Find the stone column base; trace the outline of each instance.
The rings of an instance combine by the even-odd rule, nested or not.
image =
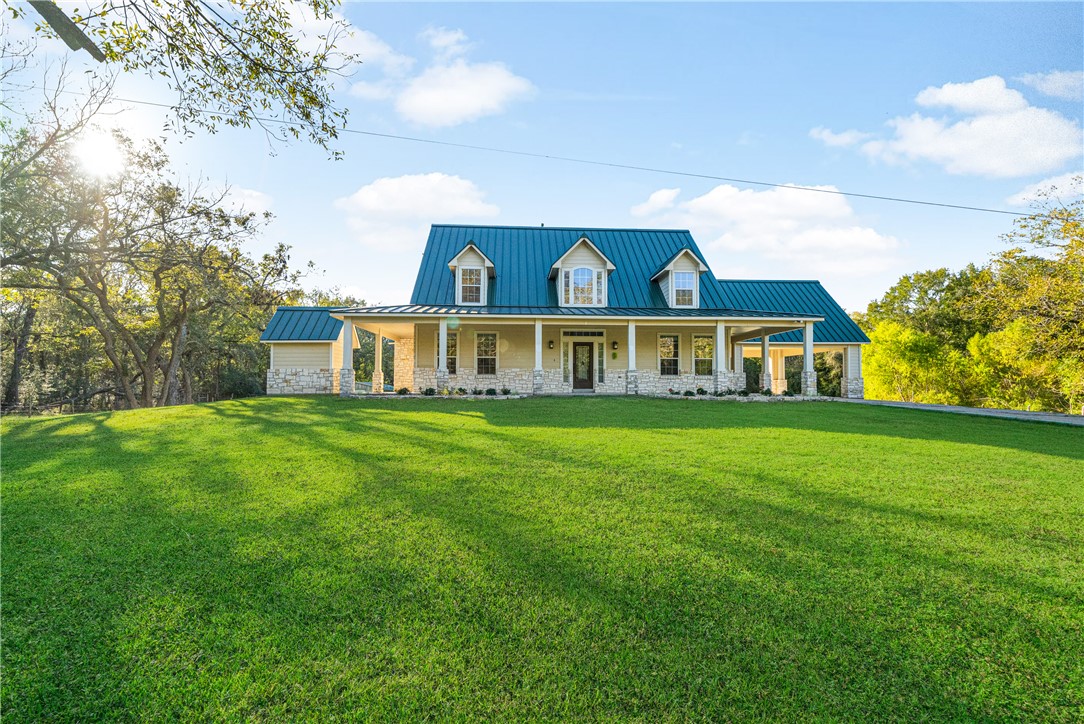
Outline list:
[[[639,394],[639,386],[638,371],[630,369],[626,374],[626,394],[633,395]]]
[[[775,377],[772,381],[771,388],[774,394],[783,394],[788,389],[787,380],[785,377]]]
[[[447,370],[440,370],[438,369],[436,373],[436,389],[438,393],[442,390],[449,389],[449,374]]]
[[[543,393],[544,389],[544,379],[543,370],[539,369],[533,369],[533,394],[538,395]]]
[[[760,386],[762,390],[768,390],[772,389],[772,385],[773,381],[770,371],[766,372],[762,372],[760,379]]]
[[[343,397],[349,397],[354,393],[355,387],[354,369],[341,369],[339,372],[339,394]]]
[[[373,375],[371,392],[375,394],[382,394],[384,391],[384,376],[382,371],[374,371]]]
[[[864,399],[864,378],[856,378],[844,379],[841,384],[841,390],[843,397],[855,399]]]
[[[808,372],[803,370],[801,378],[801,394],[805,396],[815,396],[818,394],[817,387],[817,377],[815,371]]]

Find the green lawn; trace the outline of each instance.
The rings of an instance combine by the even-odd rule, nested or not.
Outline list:
[[[297,398],[250,400],[137,412],[4,421],[2,444],[2,714],[4,722],[59,719],[605,719],[1080,720],[1084,715],[1084,429],[1059,426],[832,403],[766,404],[636,399],[417,400],[355,401]]]

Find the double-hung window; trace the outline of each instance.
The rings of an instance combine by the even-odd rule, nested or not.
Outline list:
[[[678,358],[679,354],[679,339],[678,335],[659,335],[658,342],[659,371],[661,376],[677,376],[679,373]]]
[[[465,304],[482,304],[483,269],[478,267],[464,267],[460,269],[460,303]]]
[[[673,272],[673,283],[674,307],[690,307],[694,306],[695,298],[695,285],[696,281],[694,272]]]
[[[701,336],[693,336],[694,374],[700,376],[710,376],[713,372],[714,340],[713,336]]]
[[[457,374],[458,350],[458,333],[450,331],[447,334],[447,370],[449,374]],[[439,334],[438,332],[435,350],[436,361],[439,365]]]
[[[476,334],[476,373],[479,375],[495,375],[497,370],[497,332],[480,332]]]

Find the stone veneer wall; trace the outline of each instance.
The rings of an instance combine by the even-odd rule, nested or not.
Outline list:
[[[698,387],[711,392],[715,390],[715,382],[714,375],[699,376],[687,373],[672,376],[668,375],[660,375],[657,370],[638,370],[638,394],[643,395],[670,395],[669,390],[672,389],[680,393],[689,390],[695,392]]]
[[[864,399],[864,379],[860,377],[858,378],[849,378],[841,381],[841,390],[842,396],[847,398]]]
[[[668,395],[671,388],[679,392],[694,391],[699,387],[711,392],[716,390],[715,375],[702,376],[689,374],[673,376],[662,376],[655,370],[638,370],[635,375],[633,389],[629,389],[629,372],[624,369],[610,369],[605,372],[603,382],[596,382],[594,390],[595,394],[613,394]],[[429,387],[439,391],[445,386],[452,391],[461,386],[468,390],[494,388],[498,390],[506,387],[520,394],[536,394],[533,369],[521,369],[515,368],[499,370],[496,376],[478,376],[471,370],[464,370],[455,375],[449,375],[446,385],[439,383],[435,368],[412,368],[413,380],[412,391],[420,393]],[[564,382],[562,369],[544,369],[542,373],[542,394],[568,394],[574,391],[570,382]],[[719,377],[720,389],[745,389],[745,378],[743,373],[721,373]]]
[[[335,369],[295,368],[277,368],[267,370],[266,387],[268,395],[332,394],[339,393],[339,370]]]
[[[393,374],[394,384],[397,390],[405,387],[413,391],[415,389],[414,382],[414,361],[415,343],[413,338],[404,338],[394,342],[394,355]]]
[[[533,370],[509,368],[498,370],[496,375],[478,375],[472,370],[463,370],[456,374],[448,376],[447,388],[451,390],[461,387],[466,389],[469,393],[474,389],[495,389],[499,391],[503,388],[507,388],[518,394],[532,394],[534,386]],[[436,369],[431,368],[414,368],[413,369],[413,390],[420,393],[429,387],[438,391],[445,385],[438,382]]]

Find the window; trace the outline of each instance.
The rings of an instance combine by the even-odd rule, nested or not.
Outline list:
[[[460,269],[461,290],[460,293],[460,303],[465,304],[482,304],[483,269],[475,267],[466,267]]]
[[[710,336],[693,336],[694,375],[707,376],[713,374],[714,338]]]
[[[458,353],[457,332],[448,331],[447,336],[447,370],[449,374],[457,374],[457,369]],[[439,331],[436,336],[435,357],[436,362],[435,367],[439,366]]]
[[[674,307],[694,306],[695,272],[673,272],[674,298]]]
[[[676,376],[679,372],[678,364],[679,338],[677,335],[660,335],[658,339],[658,350],[660,375],[669,376]]]
[[[476,334],[476,371],[478,375],[495,375],[497,370],[497,333],[493,332],[480,333]]]
[[[581,267],[570,271],[565,269],[562,273],[562,281],[563,285],[562,294],[563,304],[581,306],[602,306],[604,289],[604,271]]]

